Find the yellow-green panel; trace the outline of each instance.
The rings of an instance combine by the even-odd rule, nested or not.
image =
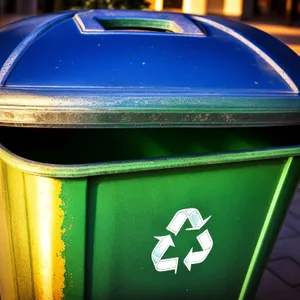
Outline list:
[[[72,290],[76,290],[77,299],[82,299],[83,295],[84,285],[85,213],[86,180],[73,180],[71,185],[74,194],[63,195],[62,182],[58,179],[37,176],[25,173],[13,167],[1,162],[1,217],[0,226],[4,229],[1,233],[1,238],[4,242],[1,246],[0,259],[3,266],[0,271],[1,285],[1,298],[6,299],[66,299],[66,294],[73,296]],[[69,272],[66,256],[68,256],[71,264],[75,261],[76,266]]]

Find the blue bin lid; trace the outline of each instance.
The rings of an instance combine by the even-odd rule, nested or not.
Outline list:
[[[51,127],[119,127],[188,126],[268,126],[300,123],[300,100],[299,96],[300,76],[300,60],[296,53],[275,38],[259,30],[239,22],[218,18],[162,12],[118,10],[90,10],[86,11],[71,11],[46,15],[25,19],[0,28],[0,124],[10,126]]]

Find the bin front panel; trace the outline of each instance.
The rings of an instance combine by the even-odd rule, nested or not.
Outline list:
[[[87,198],[87,218],[86,291],[88,298],[99,299],[158,299],[162,297],[166,299],[237,299],[239,295],[264,223],[270,207],[275,205],[278,200],[274,195],[287,162],[286,158],[267,161],[240,163],[142,173],[96,177],[90,179]],[[166,228],[173,219],[173,228],[185,219],[183,214],[175,222],[173,218],[177,212],[192,208],[199,211],[203,220],[210,218],[199,230],[184,230],[192,227],[193,222],[197,223],[190,214],[176,235]],[[197,237],[204,232],[209,233],[202,241],[207,248],[209,253],[202,263],[196,263],[203,248]],[[190,256],[191,268],[190,272],[184,262],[192,247],[194,253]],[[178,264],[174,261],[178,258]]]

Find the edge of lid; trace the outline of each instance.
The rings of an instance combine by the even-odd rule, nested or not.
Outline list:
[[[1,89],[0,94],[0,125],[28,127],[60,127],[64,128],[79,127],[158,127],[162,126],[175,127],[184,126],[188,127],[195,126],[225,127],[236,126],[266,126],[300,124],[300,98],[297,94],[287,93],[253,95],[233,94],[225,97],[220,93],[200,94],[196,92],[185,93],[173,92],[166,92],[162,94],[146,92],[133,94],[117,91],[113,94],[97,90],[89,91],[83,90],[79,91],[69,90],[52,91],[47,89],[42,89],[38,91]]]

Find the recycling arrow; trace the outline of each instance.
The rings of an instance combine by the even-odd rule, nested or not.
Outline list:
[[[199,243],[203,250],[204,251],[201,251],[193,252],[193,246],[187,256],[185,257],[184,262],[184,263],[190,272],[193,264],[198,264],[203,262],[207,257],[211,250],[213,246],[213,241],[207,229],[204,232],[197,236],[197,239]]]
[[[179,257],[163,259],[164,254],[166,253],[170,246],[175,247],[175,245],[170,235],[165,236],[155,236],[154,238],[158,239],[158,242],[152,252],[151,256],[155,269],[160,272],[169,271],[175,270],[175,275],[177,272]],[[205,219],[203,219],[200,213],[197,209],[193,208],[186,208],[178,211],[174,216],[170,222],[166,229],[171,232],[176,236],[179,232],[186,221],[188,219],[192,227],[185,230],[200,230],[207,222],[211,217],[211,216]],[[205,231],[197,236],[197,240],[202,248],[202,251],[193,252],[193,246],[185,258],[184,263],[188,270],[191,271],[192,265],[202,263],[207,257],[212,249],[213,245],[213,241],[207,228]]]
[[[211,216],[204,220],[203,219],[200,213],[197,209],[193,208],[188,208],[190,209],[184,209],[180,210],[176,213],[171,221],[167,227],[167,230],[175,234],[175,236],[177,235],[188,218],[192,226],[191,228],[187,228],[186,230],[198,230],[209,220]]]
[[[155,247],[152,252],[152,260],[154,264],[156,270],[160,272],[174,270],[176,275],[178,264],[178,258],[162,259],[163,256],[170,246],[175,247],[175,246],[172,239],[170,235],[165,236],[155,237],[155,238],[159,240],[159,241]]]

